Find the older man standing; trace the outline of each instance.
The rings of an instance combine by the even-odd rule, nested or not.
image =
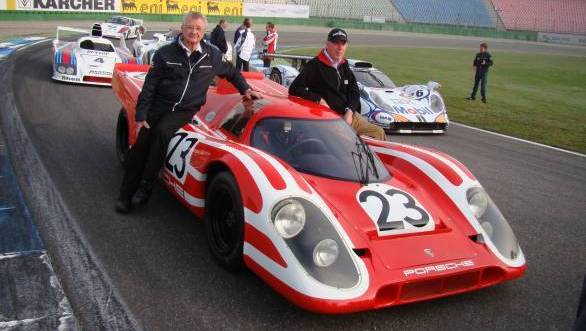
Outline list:
[[[329,32],[325,46],[316,57],[307,62],[288,90],[290,94],[328,106],[335,111],[360,135],[365,135],[381,140],[387,140],[384,130],[380,127],[370,123],[360,115],[360,98],[358,86],[355,77],[344,56],[348,46],[348,40],[346,32],[336,27]]]
[[[252,90],[238,71],[229,63],[222,61],[222,53],[215,47],[202,41],[207,25],[207,18],[200,13],[189,13],[185,14],[181,28],[181,33],[173,43],[161,47],[155,54],[137,103],[135,117],[137,130],[139,131],[137,142],[129,152],[128,158],[118,200],[115,207],[117,212],[126,213],[130,211],[132,204],[145,204],[150,196],[153,183],[157,176],[164,161],[169,141],[177,130],[192,119],[206,100],[206,93],[215,76],[225,77],[235,85],[246,100],[262,97]]]

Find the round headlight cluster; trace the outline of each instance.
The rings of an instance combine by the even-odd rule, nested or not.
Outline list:
[[[283,201],[275,208],[277,211],[273,218],[274,225],[277,232],[285,239],[293,238],[301,232],[305,224],[306,214],[302,204],[293,199],[288,199]]]
[[[320,267],[326,267],[331,266],[335,262],[338,257],[339,253],[339,249],[338,245],[336,241],[332,239],[323,239],[316,245],[313,251],[313,260],[315,264]]]
[[[61,65],[57,67],[57,71],[62,74],[63,74],[67,71],[66,70],[65,66]]]
[[[69,75],[70,75],[74,74],[75,70],[73,67],[69,67],[66,69],[66,73]]]
[[[482,188],[476,187],[468,190],[467,195],[468,204],[470,209],[476,218],[479,219],[485,212],[488,206],[488,197]]]

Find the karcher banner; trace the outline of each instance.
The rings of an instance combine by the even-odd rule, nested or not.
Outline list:
[[[155,14],[182,14],[191,11],[196,12],[200,12],[206,15],[233,16],[242,16],[243,10],[242,2],[207,1],[184,0],[120,0],[121,12],[126,13]]]
[[[62,11],[107,12],[114,12],[116,8],[115,4],[115,0],[6,0],[6,9],[13,10],[38,11]]]

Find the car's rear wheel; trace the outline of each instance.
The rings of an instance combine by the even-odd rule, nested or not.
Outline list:
[[[125,166],[128,157],[129,145],[129,134],[128,123],[125,112],[123,108],[121,108],[118,118],[117,122],[116,135],[116,150],[118,159],[122,166]]]
[[[206,236],[210,250],[219,263],[227,270],[234,271],[241,269],[244,265],[243,260],[244,224],[244,213],[240,193],[235,179],[229,172],[225,171],[220,173],[213,178],[210,184],[206,197],[206,203],[204,220]]]
[[[276,68],[273,68],[271,71],[270,76],[270,80],[271,80],[281,85],[283,84],[280,71]]]

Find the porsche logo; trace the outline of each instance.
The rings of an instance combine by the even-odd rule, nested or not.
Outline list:
[[[435,255],[433,251],[431,250],[433,249],[427,248],[423,250],[425,253],[427,255],[431,257],[434,257]]]

